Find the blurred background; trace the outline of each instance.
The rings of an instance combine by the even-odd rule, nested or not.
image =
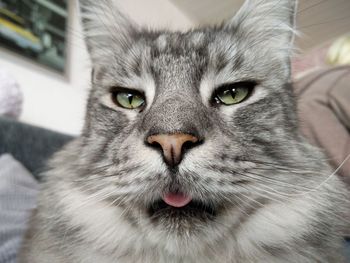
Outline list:
[[[67,3],[65,0],[52,0],[48,1],[24,0],[20,1],[14,0],[1,0],[0,5],[0,23],[1,27],[0,34],[1,45],[11,50],[49,67],[60,72],[64,72],[65,68],[66,48],[66,31],[68,14]]]
[[[21,113],[19,117],[21,121],[33,124],[69,134],[79,134],[82,126],[86,96],[89,88],[90,68],[89,59],[83,39],[81,27],[79,21],[79,13],[76,0],[0,0],[0,70],[13,78],[14,82],[18,84],[22,97]],[[299,5],[298,22],[298,27],[302,34],[297,40],[297,46],[300,50],[299,57],[294,60],[295,75],[323,63],[327,52],[327,48],[334,39],[350,31],[350,0],[302,0]],[[243,0],[223,0],[219,1],[209,0],[150,0],[146,1],[138,0],[118,1],[122,10],[139,24],[148,25],[158,28],[167,28],[183,30],[197,25],[218,23],[234,14],[243,2]]]

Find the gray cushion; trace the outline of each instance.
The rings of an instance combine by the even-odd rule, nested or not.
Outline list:
[[[40,179],[40,174],[45,168],[45,164],[48,158],[50,158],[52,154],[58,150],[74,137],[67,135],[41,128],[18,122],[14,120],[4,118],[0,118],[0,155],[6,153],[10,153],[19,161],[38,179]]]

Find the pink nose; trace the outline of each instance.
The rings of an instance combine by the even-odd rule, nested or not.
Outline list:
[[[176,166],[181,162],[184,148],[193,146],[200,140],[195,136],[188,134],[178,133],[176,134],[164,134],[152,135],[147,138],[147,142],[152,145],[159,145],[162,150],[164,158],[167,164],[171,166]]]

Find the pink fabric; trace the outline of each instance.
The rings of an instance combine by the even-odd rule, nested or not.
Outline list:
[[[327,66],[326,59],[329,48],[331,46],[331,42],[322,46],[316,48],[310,51],[305,54],[297,56],[292,59],[292,74],[294,77],[298,77],[299,75],[309,71],[313,69],[323,68]]]
[[[338,67],[320,70],[306,76],[295,83],[295,88],[298,98],[298,110],[301,129],[303,133],[313,144],[322,148],[328,156],[330,164],[336,169],[350,153],[350,66]],[[342,167],[338,172],[350,185],[350,159]]]

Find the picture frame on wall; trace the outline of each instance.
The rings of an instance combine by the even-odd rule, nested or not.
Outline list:
[[[67,31],[69,14],[69,10],[68,0],[0,0],[0,47],[7,49],[29,59],[63,75],[66,75],[68,49],[67,44]]]

